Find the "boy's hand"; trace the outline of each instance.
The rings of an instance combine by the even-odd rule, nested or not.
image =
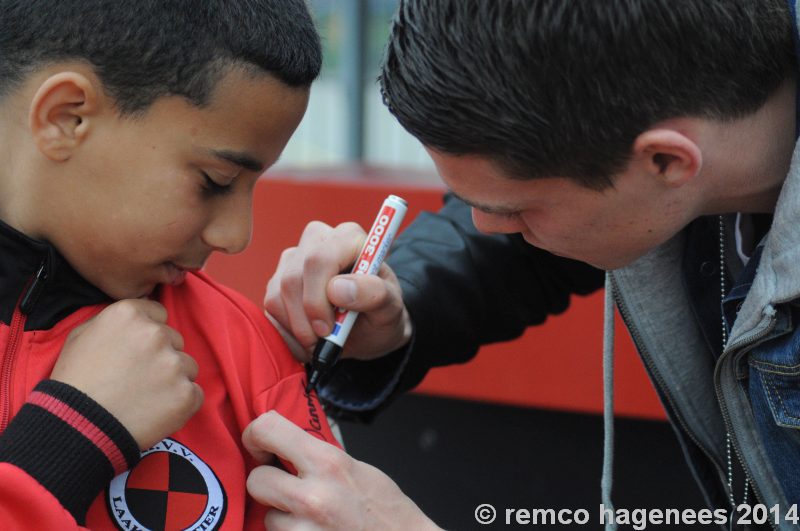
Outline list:
[[[247,481],[248,492],[258,502],[271,507],[265,518],[265,527],[272,531],[296,529],[335,530],[345,529],[418,530],[440,530],[391,479],[375,467],[354,459],[338,448],[318,439],[272,410],[260,416],[245,429],[242,439],[245,447],[256,460],[262,463],[270,461],[275,454],[292,463],[298,471],[297,477],[273,466],[260,466],[252,470]]]
[[[115,416],[132,435],[141,449],[146,449],[180,428],[202,406],[203,390],[194,382],[198,372],[198,366],[195,360],[182,351],[183,339],[178,332],[166,325],[167,312],[161,304],[147,300],[123,300],[107,307],[95,317],[70,333],[52,373],[52,379],[66,383],[84,392]]]
[[[284,250],[275,273],[268,283],[264,303],[267,314],[286,339],[298,360],[308,362],[318,339],[331,333],[336,306],[361,312],[345,345],[343,357],[366,359],[376,358],[400,348],[410,340],[412,329],[410,318],[402,299],[401,289],[394,273],[387,264],[382,265],[377,276],[344,274],[338,273],[350,269],[357,258],[366,236],[365,231],[355,223],[343,223],[334,228],[316,220],[306,226],[297,247]]]

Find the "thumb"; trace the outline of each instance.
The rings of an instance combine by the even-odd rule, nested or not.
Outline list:
[[[333,305],[347,309],[362,312],[373,311],[383,308],[389,301],[389,291],[385,280],[379,276],[358,274],[350,274],[336,276],[329,282],[327,292],[329,300]]]

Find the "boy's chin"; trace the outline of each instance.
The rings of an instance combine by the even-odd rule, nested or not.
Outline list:
[[[134,287],[126,286],[110,286],[106,288],[101,288],[108,296],[116,301],[130,299],[142,299],[151,298],[157,291],[161,284],[151,284],[146,286],[138,286]]]
[[[101,279],[94,281],[88,280],[113,300],[154,298],[163,286],[171,286],[176,287],[181,285],[185,282],[188,271],[173,267],[168,271],[169,273],[165,278],[157,282],[143,279],[137,282],[135,278],[126,282],[124,279],[119,279],[115,283],[113,279]]]

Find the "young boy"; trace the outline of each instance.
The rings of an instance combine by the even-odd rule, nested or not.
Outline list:
[[[236,253],[248,246],[251,227],[251,192],[259,175],[275,162],[305,112],[310,84],[320,71],[320,43],[303,0],[162,0],[127,2],[104,0],[30,0],[2,3],[0,33],[0,259],[0,525],[5,529],[215,529],[263,528],[264,508],[246,498],[247,472],[258,463],[244,451],[240,434],[257,415],[274,408],[320,439],[334,441],[315,397],[303,392],[305,376],[263,314],[241,296],[218,285],[200,271],[212,251]]]

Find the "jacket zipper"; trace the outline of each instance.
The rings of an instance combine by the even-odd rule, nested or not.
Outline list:
[[[643,348],[641,337],[633,323],[626,305],[618,295],[618,287],[615,279],[612,274],[611,283],[615,302],[635,344],[641,355],[642,359],[669,403],[676,419],[688,436],[715,466],[724,489],[727,493],[727,477],[717,462],[696,438],[680,415],[660,375]],[[729,416],[727,406],[722,397],[722,391],[716,369],[714,380],[715,390],[725,426],[731,438],[731,444],[737,457],[742,465],[746,478],[754,492],[757,499],[762,500],[763,498],[751,475],[746,463],[742,458]],[[776,324],[774,319],[767,328],[751,336],[747,336],[726,348],[720,358],[717,367],[721,367],[723,359],[728,353],[746,344],[755,342],[769,334]],[[774,529],[778,529],[771,520],[769,525]]]
[[[622,299],[618,296],[619,291],[616,279],[611,275],[611,286],[613,291],[612,295],[636,347],[639,351],[641,358],[669,404],[675,418],[689,438],[701,451],[713,465],[723,486],[726,485],[725,474],[719,463],[713,458],[711,454],[699,441],[690,429],[680,414],[659,372],[652,362],[648,353],[644,346],[637,328],[635,326],[627,307]]]
[[[763,500],[763,496],[752,478],[747,462],[743,458],[740,450],[727,405],[724,399],[721,383],[721,373],[724,360],[731,355],[732,352],[745,346],[752,346],[760,340],[768,335],[775,327],[777,320],[772,318],[767,327],[754,334],[749,335],[742,338],[733,344],[726,347],[719,360],[715,372],[714,380],[715,390],[722,414],[725,425],[731,440],[731,445],[737,458],[741,464],[747,481],[758,501]],[[773,528],[777,529],[771,519],[769,522]]]
[[[33,307],[47,277],[46,266],[46,261],[44,261],[35,275],[29,281],[15,308],[11,322],[9,340],[0,367],[0,433],[4,432],[8,424],[10,415],[11,390],[14,364],[24,330],[27,317]]]

